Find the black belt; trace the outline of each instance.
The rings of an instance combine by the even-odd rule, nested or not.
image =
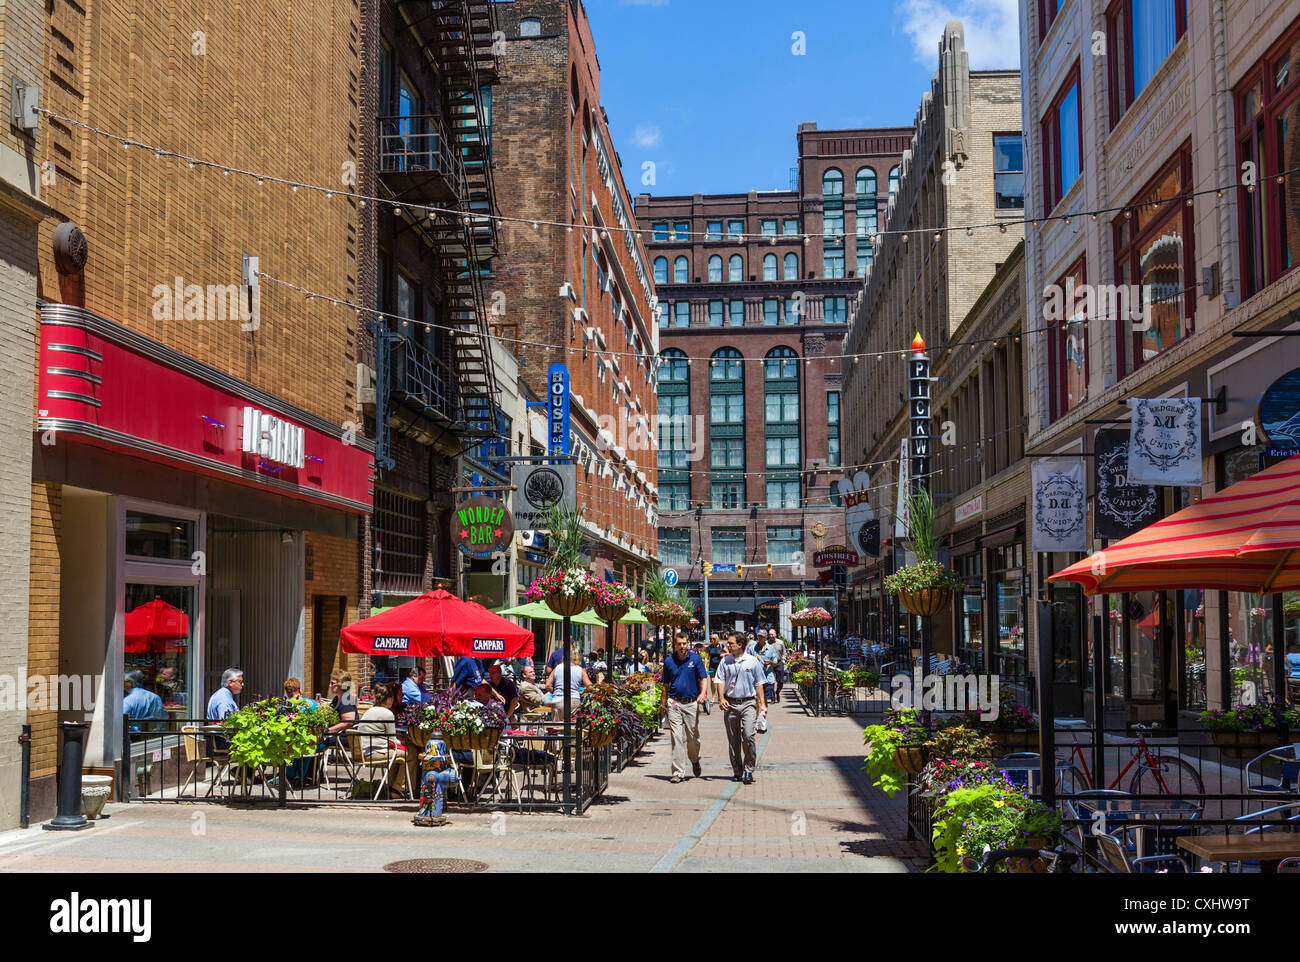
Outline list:
[[[729,702],[746,702],[754,700],[756,696],[748,696],[746,697],[733,697],[728,699]]]

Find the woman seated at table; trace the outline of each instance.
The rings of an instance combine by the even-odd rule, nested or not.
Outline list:
[[[387,752],[391,755],[398,755],[398,759],[392,768],[391,783],[394,790],[403,791],[405,787],[405,746],[397,740],[396,719],[392,709],[395,696],[394,686],[384,683],[378,683],[371,686],[374,703],[361,717],[353,729],[362,739],[362,755],[367,758],[374,754]]]
[[[313,699],[308,697],[303,694],[300,680],[295,677],[290,677],[283,683],[284,697],[288,700],[300,699],[306,702],[310,708],[318,708],[318,703]]]
[[[331,706],[341,721],[327,728],[323,745],[338,745],[338,734],[352,727],[357,721],[357,700],[353,690],[353,684],[349,674],[345,670],[331,673],[330,690],[333,695]]]
[[[582,655],[576,647],[571,652],[570,663],[558,665],[546,682],[546,689],[553,693],[547,698],[550,704],[562,704],[565,687],[569,690],[573,707],[578,705],[582,689],[591,685],[591,681],[587,672],[582,666]]]

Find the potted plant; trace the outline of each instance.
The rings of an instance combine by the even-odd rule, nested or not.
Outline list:
[[[956,788],[943,795],[937,807],[932,825],[932,840],[935,853],[935,871],[954,873],[965,871],[963,860],[988,850],[1022,847],[1045,848],[1059,840],[1062,824],[1058,815],[1000,776],[980,784]],[[1004,871],[1033,871],[1033,864],[1005,863]]]
[[[496,748],[506,723],[505,707],[494,700],[485,706],[472,699],[465,698],[454,702],[444,733],[449,748],[456,750],[473,749],[491,751]]]
[[[1235,759],[1254,758],[1289,741],[1288,730],[1300,728],[1300,707],[1289,707],[1280,703],[1272,703],[1204,711],[1199,716],[1199,720],[1223,755]]]
[[[315,753],[322,729],[338,719],[330,707],[311,710],[304,699],[267,698],[245,706],[232,713],[222,723],[223,734],[230,740],[230,762],[256,770],[260,766],[280,767]]]
[[[864,742],[867,746],[865,765],[874,785],[892,798],[902,786],[905,774],[917,774],[923,769],[926,759],[927,730],[921,723],[919,709],[892,709],[885,712],[883,724],[868,726],[864,729]]]
[[[913,615],[931,616],[946,608],[954,592],[962,590],[962,583],[957,574],[938,562],[938,539],[935,532],[935,511],[932,497],[928,491],[922,488],[908,493],[905,500],[907,513],[906,524],[908,546],[915,560],[884,579],[884,587],[891,593],[897,595],[902,606]]]
[[[1036,751],[1039,744],[1037,716],[1025,706],[1007,693],[1000,697],[998,714],[994,719],[982,720],[977,711],[966,712],[965,724],[981,732],[992,740],[1001,756],[1013,752]]]
[[[593,596],[594,608],[598,616],[610,624],[620,621],[637,602],[635,595],[628,587],[620,583],[605,581],[596,581]]]
[[[809,606],[805,603],[805,607],[794,610],[790,617],[791,624],[795,626],[814,628],[829,625],[833,619],[832,615],[824,608],[813,606]]]
[[[546,509],[545,522],[550,535],[552,554],[545,567],[543,576],[532,582],[526,596],[532,601],[543,600],[555,613],[564,617],[574,617],[590,607],[597,580],[589,571],[584,560],[586,541],[582,526],[582,509],[574,510],[558,502]]]

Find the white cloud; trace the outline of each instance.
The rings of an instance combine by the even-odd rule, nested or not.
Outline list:
[[[659,127],[652,125],[638,125],[633,135],[633,142],[639,147],[645,149],[657,147],[662,143],[662,135]]]
[[[1017,0],[902,0],[896,6],[896,14],[901,19],[904,31],[912,38],[915,58],[933,71],[937,66],[938,47],[947,22],[954,19],[963,22],[965,43],[972,69],[1018,69],[1020,64],[1019,41],[1019,17]]]

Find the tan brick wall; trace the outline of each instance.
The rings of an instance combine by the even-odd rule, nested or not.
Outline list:
[[[56,675],[59,671],[59,649],[62,487],[57,484],[37,482],[31,484],[31,545],[27,674]],[[43,711],[29,714],[27,721],[33,725],[32,778],[53,775],[56,767],[57,737],[57,711]]]

